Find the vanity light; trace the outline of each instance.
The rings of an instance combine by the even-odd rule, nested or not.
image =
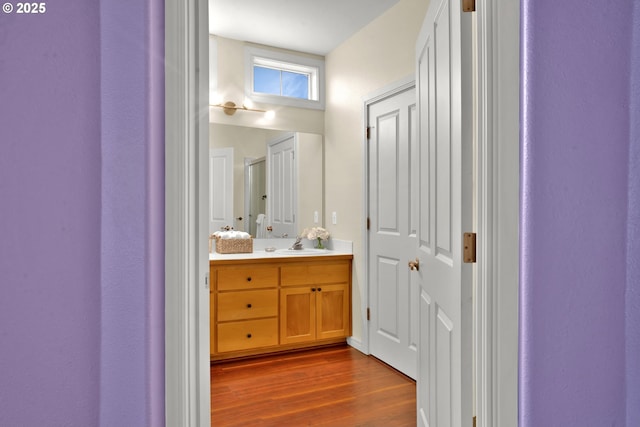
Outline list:
[[[222,108],[225,114],[230,115],[234,115],[237,110],[248,111],[259,112],[266,113],[266,111],[264,110],[249,108],[244,105],[238,107],[233,101],[228,101],[223,104],[222,103],[218,104],[210,104],[210,106],[215,107]]]

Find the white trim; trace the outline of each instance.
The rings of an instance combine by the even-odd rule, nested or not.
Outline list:
[[[216,104],[220,102],[217,98],[216,100],[218,89],[218,43],[216,37],[212,35],[208,35],[209,47],[209,104]]]
[[[325,67],[324,60],[272,50],[262,49],[250,46],[245,47],[245,96],[254,102],[289,106],[303,108],[324,110],[325,106]],[[318,70],[314,78],[315,82],[310,82],[313,88],[310,88],[310,96],[318,99],[303,99],[257,93],[253,91],[253,72],[254,58],[257,58],[282,62],[293,65],[297,65]]]
[[[165,425],[170,426],[210,426],[209,342],[208,325],[208,291],[205,287],[208,271],[207,213],[208,207],[208,120],[208,68],[208,1],[185,2],[178,0],[165,0],[165,206]]]
[[[478,254],[477,311],[476,315],[477,339],[476,349],[477,365],[476,377],[477,397],[476,407],[477,425],[481,427],[517,426],[517,366],[518,344],[517,332],[518,318],[518,280],[519,156],[519,127],[518,112],[519,70],[518,66],[519,4],[510,5],[494,0],[479,2],[477,11],[478,83]]]
[[[410,89],[416,85],[414,75],[410,75],[402,79],[378,89],[368,94],[363,97],[363,145],[363,150],[362,154],[363,162],[363,218],[368,218],[369,214],[369,188],[368,184],[369,180],[368,152],[369,146],[365,131],[369,125],[368,120],[368,110],[371,105],[381,100],[395,95]],[[355,339],[347,342],[365,354],[370,354],[370,347],[369,326],[367,318],[367,308],[370,307],[369,294],[369,234],[367,228],[367,221],[365,220],[362,227],[364,267],[364,278],[363,285],[360,292],[362,329],[362,340],[357,342],[357,348]]]
[[[250,233],[251,222],[250,221],[250,189],[251,185],[250,172],[249,166],[254,163],[256,159],[252,157],[245,157],[244,160],[243,166],[244,186],[243,190],[244,194],[244,204],[243,215],[244,217],[242,225],[243,225],[243,231]]]

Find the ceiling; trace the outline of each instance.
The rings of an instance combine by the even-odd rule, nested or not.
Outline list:
[[[396,4],[400,0],[209,0],[209,32],[223,37],[325,56],[345,40]]]

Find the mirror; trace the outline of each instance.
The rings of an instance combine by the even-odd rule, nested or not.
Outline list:
[[[224,190],[232,192],[232,220],[234,229],[249,232],[254,238],[279,237],[285,234],[292,236],[300,234],[304,228],[315,226],[323,226],[323,136],[317,134],[298,132],[291,132],[215,123],[210,123],[210,150],[233,148],[233,177]],[[293,157],[295,164],[293,170],[283,169],[285,161],[280,161],[274,147],[288,139],[295,148]],[[274,231],[261,233],[256,223],[261,213],[266,215],[264,226],[272,226]]]

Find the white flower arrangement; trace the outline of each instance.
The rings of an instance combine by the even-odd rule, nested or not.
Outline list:
[[[313,227],[311,228],[305,228],[303,231],[301,236],[306,238],[310,240],[317,240],[317,248],[324,249],[323,241],[328,240],[331,234],[325,229],[321,227]]]

